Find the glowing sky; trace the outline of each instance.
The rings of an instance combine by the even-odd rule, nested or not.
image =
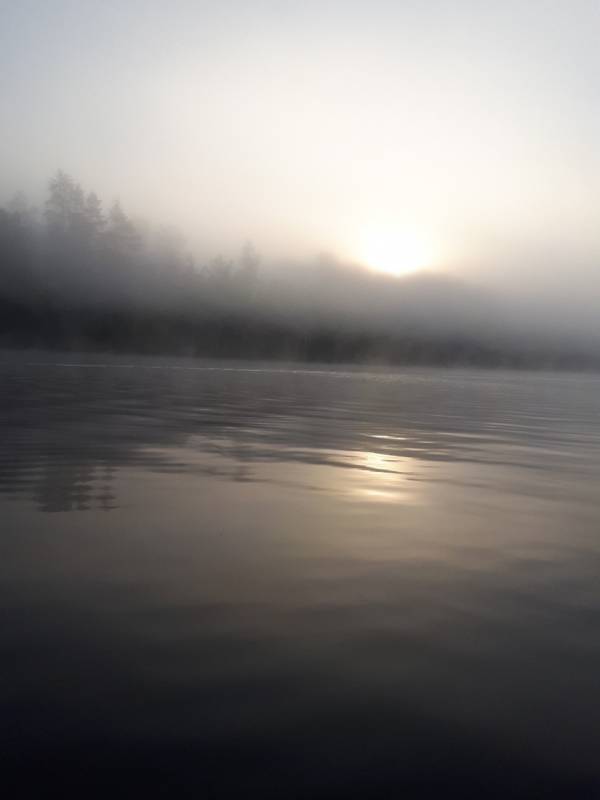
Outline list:
[[[515,276],[547,270],[589,276],[599,265],[600,173],[600,3],[589,0],[432,1],[272,0],[205,2],[194,0],[43,0],[0,1],[1,168],[3,195],[22,187],[32,196],[58,166],[110,201],[117,195],[132,213],[179,225],[192,242],[235,249],[249,236],[266,253],[304,255],[324,249],[354,260],[369,259],[364,242],[377,231],[371,251],[396,249],[414,261],[473,272]]]

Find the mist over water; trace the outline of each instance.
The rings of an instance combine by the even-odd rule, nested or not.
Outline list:
[[[2,584],[6,621],[2,643],[7,680],[2,695],[3,716],[16,721],[2,748],[9,764],[21,766],[32,781],[48,776],[73,789],[106,792],[115,780],[128,791],[195,791],[218,795],[321,797],[385,796],[399,787],[415,796],[590,796],[600,785],[595,745],[600,729],[596,687],[600,659],[598,577],[600,552],[597,480],[600,468],[600,382],[592,376],[444,370],[373,371],[316,369],[192,361],[35,355],[31,362],[5,352],[2,367]]]

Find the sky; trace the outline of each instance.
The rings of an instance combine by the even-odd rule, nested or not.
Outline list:
[[[267,257],[299,259],[324,251],[345,260],[400,273],[427,267],[510,288],[577,292],[583,297],[600,290],[600,2],[596,0],[484,0],[344,1],[229,0],[159,0],[0,0],[0,171],[3,196],[20,189],[36,199],[52,172],[60,167],[109,202],[118,197],[132,215],[179,226],[194,247],[236,252],[250,238]]]

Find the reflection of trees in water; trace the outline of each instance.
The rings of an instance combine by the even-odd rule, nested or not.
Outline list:
[[[107,511],[117,507],[116,497],[112,484],[116,470],[108,464],[74,463],[66,461],[57,464],[47,461],[40,473],[38,481],[32,488],[32,494],[39,510],[48,512],[69,511],[84,511],[98,509]]]
[[[60,445],[36,444],[36,433],[30,431],[26,441],[21,436],[20,447],[10,454],[11,448],[5,453],[0,471],[0,494],[31,496],[39,511],[52,512],[85,511],[96,510],[109,511],[119,507],[115,482],[119,468],[142,463],[147,460],[139,456],[136,445],[124,445],[120,447],[105,446],[100,442],[79,448],[77,442],[77,436],[65,431],[64,438]],[[157,466],[162,460],[155,453],[146,463],[147,467]]]
[[[77,464],[64,462],[60,463],[49,464],[42,470],[38,484],[34,488],[33,494],[40,509],[49,512],[56,511],[89,510],[93,491],[94,468],[87,464]]]
[[[524,422],[514,413],[520,402],[518,386],[505,379],[465,382],[459,379],[432,380],[420,372],[396,382],[381,375],[368,376],[269,370],[178,369],[175,360],[146,370],[143,361],[134,367],[109,358],[103,367],[64,368],[51,363],[45,366],[9,365],[2,366],[3,392],[0,396],[0,493],[28,495],[43,511],[110,510],[118,506],[117,473],[124,468],[153,472],[190,474],[234,481],[264,480],[252,466],[261,462],[318,464],[364,471],[395,471],[394,459],[506,463],[527,458],[526,451],[507,451],[498,445],[519,441],[541,444],[551,435],[555,445],[556,427],[548,429],[543,419],[552,412],[547,379],[520,383],[540,414]],[[583,392],[589,403],[589,387],[569,382],[575,401]],[[457,401],[467,412],[456,416]]]
[[[63,452],[59,455],[41,454],[33,448],[22,448],[16,459],[4,458],[0,480],[0,493],[12,495],[26,494],[32,497],[38,509],[47,512],[82,511],[98,509],[107,511],[117,507],[116,496],[113,485],[117,468],[109,463],[96,462],[90,458],[76,459],[74,453]]]
[[[102,454],[95,455],[95,448],[87,445],[84,453],[78,451],[76,441],[65,441],[58,453],[52,453],[53,447],[44,452],[32,445],[22,445],[18,455],[11,459],[5,455],[0,476],[0,494],[27,495],[32,498],[39,511],[58,512],[99,510],[109,511],[119,507],[115,483],[118,471],[128,467],[170,474],[194,474],[242,482],[253,480],[248,463],[248,451],[234,448],[235,453],[227,447],[229,455],[225,457],[225,448],[211,447],[208,441],[202,451],[206,457],[223,456],[233,463],[199,463],[199,449],[190,450],[190,460],[181,459],[186,437],[178,433],[158,440],[156,436],[118,447],[98,446]]]
[[[110,464],[106,464],[102,467],[100,479],[100,484],[95,498],[101,509],[107,511],[117,507],[116,500],[116,496],[112,490],[111,483],[113,479],[115,470]]]

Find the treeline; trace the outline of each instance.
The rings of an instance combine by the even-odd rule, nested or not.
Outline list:
[[[87,192],[67,174],[59,171],[48,183],[48,195],[42,209],[31,207],[22,194],[0,209],[0,346],[164,353],[220,357],[292,359],[332,362],[386,362],[420,364],[455,364],[576,367],[597,366],[595,355],[543,342],[525,342],[497,335],[481,306],[478,323],[471,318],[480,305],[451,283],[396,283],[321,261],[308,276],[281,269],[279,278],[261,276],[259,258],[251,244],[245,244],[236,260],[218,257],[200,264],[186,251],[183,238],[176,230],[135,223],[117,201],[105,209],[95,192]]]
[[[259,258],[251,243],[247,243],[236,260],[218,256],[201,265],[185,250],[184,239],[176,229],[134,223],[117,200],[106,210],[96,192],[88,192],[61,170],[49,181],[47,198],[42,209],[31,206],[21,193],[0,210],[0,344],[15,346],[83,347],[167,352],[171,350],[191,352],[238,351],[242,327],[246,338],[250,321],[257,325],[256,310]],[[271,334],[267,325],[260,333],[257,353],[266,348]]]
[[[247,244],[236,262],[217,257],[206,265],[197,265],[185,250],[183,237],[176,229],[164,227],[155,229],[143,224],[134,224],[117,201],[105,211],[96,192],[87,192],[68,175],[60,171],[48,183],[48,195],[43,210],[30,206],[22,194],[18,195],[4,208],[0,209],[0,289],[3,299],[35,306],[41,304],[62,307],[128,309],[133,307],[164,308],[186,305],[194,307],[198,300],[227,295],[247,296],[257,276],[258,258],[251,245]]]

